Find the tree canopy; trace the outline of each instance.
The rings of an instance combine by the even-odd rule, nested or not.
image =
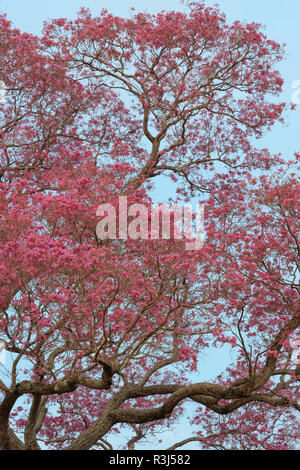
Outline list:
[[[0,369],[0,448],[4,450],[71,449],[109,449],[111,436],[118,432],[121,444],[132,450],[136,444],[155,437],[156,433],[181,421],[186,403],[190,406],[191,434],[170,449],[197,441],[200,449],[293,449],[299,437],[296,430],[299,366],[291,361],[292,343],[299,325],[299,153],[291,160],[257,147],[254,142],[282,118],[285,104],[278,101],[283,81],[275,65],[283,58],[283,47],[265,36],[259,24],[228,23],[223,13],[195,1],[185,12],[137,13],[128,18],[115,17],[105,10],[97,18],[83,8],[75,20],[56,19],[46,23],[40,37],[15,30],[4,14],[0,18],[0,77],[5,87],[5,99],[0,108],[0,338],[13,358]],[[152,205],[151,193],[158,176],[170,177],[177,185],[177,204],[201,199],[205,206],[205,242],[201,250],[186,250],[182,239],[134,239],[99,240],[96,233],[98,205],[108,203],[117,206],[119,196],[126,195],[130,204]],[[206,352],[225,345],[232,347],[234,361],[211,382],[203,381],[201,359]]]

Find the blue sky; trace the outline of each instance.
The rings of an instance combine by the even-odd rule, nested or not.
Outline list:
[[[300,45],[300,0],[231,0],[207,0],[205,4],[212,6],[216,3],[220,4],[220,9],[225,12],[229,21],[236,20],[255,21],[266,25],[265,31],[269,38],[281,43],[286,43],[286,59],[278,66],[285,81],[281,101],[291,102],[293,92],[292,83],[300,79],[300,55],[299,51]],[[120,16],[127,16],[131,7],[135,7],[136,10],[146,10],[152,13],[162,10],[183,9],[182,2],[174,0],[153,0],[149,2],[141,0],[26,0],[0,0],[0,13],[5,12],[14,25],[21,30],[39,35],[44,21],[50,18],[66,17],[70,18],[74,17],[81,6],[89,7],[95,16],[102,8],[106,8],[114,14]],[[268,148],[275,153],[280,153],[288,158],[296,151],[300,151],[300,143],[298,139],[300,127],[300,104],[296,111],[286,113],[286,126],[276,125],[270,133],[263,138],[260,145]],[[222,351],[214,351],[212,356],[203,357],[201,364],[201,380],[206,380],[220,373],[224,366],[224,358],[230,359],[230,352]],[[167,196],[167,192],[171,187],[166,186],[160,195]],[[177,431],[177,439],[181,439],[181,433]]]

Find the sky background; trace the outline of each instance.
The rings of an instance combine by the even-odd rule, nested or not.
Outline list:
[[[221,11],[225,13],[229,22],[236,20],[251,22],[255,21],[265,25],[265,32],[269,38],[281,43],[286,43],[286,59],[278,66],[284,80],[283,92],[280,100],[291,104],[293,94],[296,90],[292,88],[294,83],[298,80],[298,87],[300,91],[300,0],[221,0],[206,0],[207,6],[212,6],[218,3]],[[163,10],[183,10],[184,6],[180,1],[172,0],[152,0],[148,3],[144,0],[27,0],[0,0],[0,12],[5,13],[17,28],[28,33],[39,34],[45,20],[64,17],[74,18],[81,6],[88,7],[95,16],[105,7],[112,13],[119,16],[128,16],[131,6],[138,10],[153,13]],[[270,133],[261,140],[260,146],[267,147],[274,153],[280,153],[287,158],[291,157],[295,151],[300,152],[299,132],[300,128],[300,104],[295,111],[286,113],[286,125],[277,124]],[[230,350],[223,347],[222,351],[215,349],[201,359],[201,368],[199,372],[200,378],[192,377],[198,381],[207,380],[216,376],[224,369],[224,362],[230,361]],[[156,187],[154,199],[162,201],[172,194],[172,185],[161,184]],[[187,429],[184,425],[175,430],[177,440],[187,437]],[[175,440],[171,432],[168,437],[170,444]]]

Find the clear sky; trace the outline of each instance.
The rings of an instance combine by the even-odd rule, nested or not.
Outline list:
[[[222,11],[226,14],[229,21],[237,20],[254,21],[264,24],[266,27],[265,31],[269,38],[281,43],[286,43],[286,60],[279,65],[284,81],[284,86],[281,101],[291,102],[293,91],[292,84],[298,80],[300,85],[300,0],[226,0],[207,0],[205,4],[212,6],[217,3]],[[120,16],[127,16],[131,7],[135,7],[136,10],[146,10],[151,13],[155,13],[161,10],[184,9],[182,3],[178,0],[152,0],[148,2],[143,0],[0,0],[0,13],[5,12],[14,25],[21,30],[39,35],[44,21],[51,18],[66,17],[70,18],[74,17],[81,6],[89,7],[93,14],[97,14],[102,8],[106,8],[114,14]],[[297,110],[286,114],[286,126],[276,125],[270,133],[263,138],[260,145],[267,147],[275,153],[280,153],[288,158],[296,151],[300,151],[300,143],[298,139],[300,132],[300,104]],[[223,368],[225,356],[230,358],[230,354],[223,351],[214,351],[212,356],[204,357],[201,366],[201,380],[206,380],[220,373]],[[166,191],[171,188],[167,186],[162,194],[160,189],[160,196],[167,196]],[[177,429],[176,433],[179,441],[181,436]]]

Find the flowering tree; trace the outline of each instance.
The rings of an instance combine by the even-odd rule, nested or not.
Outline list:
[[[281,118],[284,104],[275,102],[283,81],[272,65],[282,57],[281,46],[265,37],[257,23],[228,25],[223,13],[194,2],[187,13],[163,12],[155,16],[141,13],[124,20],[104,11],[95,19],[83,8],[75,21],[59,19],[46,24],[41,38],[15,31],[5,16],[1,16],[0,79],[5,83],[5,102],[1,105],[0,262],[0,338],[12,356],[0,381],[0,449],[111,449],[110,436],[116,431],[127,448],[180,420],[187,400],[191,401],[193,434],[170,448],[196,441],[201,448],[292,449],[297,439],[295,428],[298,368],[291,361],[291,342],[299,325],[299,185],[296,174],[299,157],[287,162],[252,143]],[[153,183],[158,175],[168,175],[178,183],[178,201],[197,196],[205,200],[205,243],[201,250],[185,250],[184,240],[170,239],[99,239],[96,233],[98,204],[110,203],[116,206],[120,195],[126,195],[130,204],[139,203],[150,209]],[[211,382],[203,382],[201,375],[201,354],[211,347],[226,345],[233,347],[235,362]]]

